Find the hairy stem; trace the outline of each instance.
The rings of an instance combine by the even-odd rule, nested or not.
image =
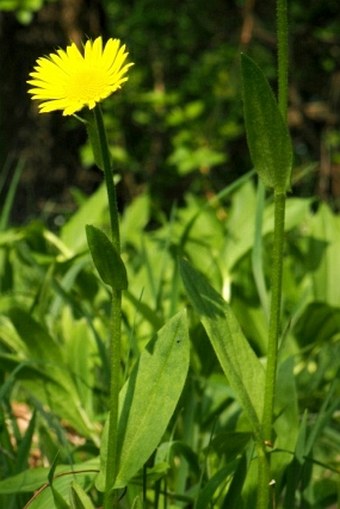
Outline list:
[[[104,173],[108,199],[112,237],[112,241],[118,253],[120,253],[120,242],[119,219],[116,195],[116,191],[114,183],[113,175],[108,146],[105,128],[102,114],[99,104],[94,109],[95,123],[98,135]]]
[[[110,351],[110,388],[109,411],[109,418],[105,482],[104,509],[112,509],[112,507],[118,507],[118,502],[115,493],[112,489],[118,472],[118,451],[117,442],[118,420],[118,412],[120,381],[121,334],[121,310],[122,294],[121,290],[116,290],[112,289],[111,312]],[[116,194],[105,129],[102,114],[98,105],[94,110],[95,122],[97,130],[107,192],[110,217],[112,241],[114,246],[120,255],[120,244],[119,221]]]
[[[284,240],[285,194],[281,193],[280,194],[274,193],[274,230],[272,260],[271,293],[271,301],[268,342],[267,351],[267,363],[265,383],[264,408],[262,423],[262,432],[265,440],[271,443],[272,437],[272,429],[274,409],[274,405],[278,351],[278,341],[280,330],[280,313],[281,305],[282,283],[283,252]]]
[[[258,482],[257,509],[267,509],[271,506],[270,467],[270,454],[265,454],[266,443],[271,444],[273,437],[273,427],[278,357],[278,346],[280,331],[280,323],[282,288],[283,254],[284,242],[285,207],[286,193],[274,191],[274,228],[271,282],[271,297],[267,354],[267,364],[265,381],[264,406],[262,421],[262,432],[265,442],[258,452],[259,467],[258,472]],[[277,27],[278,49],[278,103],[282,116],[286,121],[288,98],[288,31],[287,0],[277,0]]]
[[[288,23],[287,0],[277,0],[277,28],[278,50],[278,102],[281,113],[285,120],[287,116],[288,92]]]

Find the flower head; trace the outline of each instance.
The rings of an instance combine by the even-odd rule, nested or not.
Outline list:
[[[38,58],[35,68],[30,74],[31,79],[27,82],[34,87],[27,90],[32,96],[32,100],[39,100],[39,113],[46,113],[57,110],[62,110],[64,115],[71,115],[86,106],[90,109],[94,108],[96,104],[109,96],[120,88],[122,84],[128,80],[126,74],[132,63],[125,63],[128,54],[125,45],[121,45],[120,40],[110,38],[103,48],[102,36],[93,41],[89,40],[85,43],[83,54],[78,48],[75,43],[71,43],[65,50],[60,49],[50,55]]]

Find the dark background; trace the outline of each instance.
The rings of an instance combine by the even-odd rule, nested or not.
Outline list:
[[[62,117],[60,112],[38,115],[36,105],[28,97],[26,80],[37,58],[73,41],[80,43],[90,37],[119,37],[128,46],[133,66],[128,83],[107,101],[104,106],[115,169],[121,176],[118,192],[121,209],[147,187],[152,194],[155,210],[169,211],[175,200],[180,203],[186,191],[212,195],[251,168],[245,141],[240,93],[239,54],[244,50],[256,60],[276,89],[276,45],[274,4],[263,0],[161,0],[65,0],[27,3],[23,10],[21,0],[0,0],[0,139],[1,201],[6,197],[16,165],[21,161],[24,167],[11,216],[12,223],[22,223],[36,217],[43,217],[53,226],[55,217],[66,216],[76,208],[73,188],[89,194],[100,184],[103,175],[94,167],[83,126],[72,117]],[[339,120],[340,70],[340,8],[337,0],[291,0],[289,4],[290,34],[290,63],[289,120],[295,152],[294,193],[301,196],[315,196],[338,208],[340,195],[340,143]]]

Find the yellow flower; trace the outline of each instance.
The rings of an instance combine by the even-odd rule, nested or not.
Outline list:
[[[73,42],[64,50],[60,49],[45,57],[38,58],[34,71],[30,73],[31,79],[27,82],[34,87],[27,90],[32,95],[32,99],[40,101],[39,108],[39,113],[46,113],[57,110],[62,110],[64,115],[71,115],[86,106],[90,109],[94,108],[96,104],[106,98],[114,92],[121,88],[122,84],[128,80],[126,74],[132,63],[124,64],[128,55],[125,44],[121,46],[120,40],[110,38],[103,49],[102,37],[98,37],[93,41],[86,41],[83,54]]]

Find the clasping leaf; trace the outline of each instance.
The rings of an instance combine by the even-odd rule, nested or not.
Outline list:
[[[126,270],[125,266],[118,252],[110,240],[104,232],[97,228],[91,225],[86,225],[86,231],[87,239],[92,258],[100,276],[103,281],[115,290],[126,290],[128,285]]]
[[[292,147],[288,128],[282,116],[272,91],[262,71],[253,60],[243,54],[241,61],[242,67],[243,95],[244,113],[248,146],[254,167],[265,185],[274,189],[276,193],[284,193],[289,190],[292,165]]]

